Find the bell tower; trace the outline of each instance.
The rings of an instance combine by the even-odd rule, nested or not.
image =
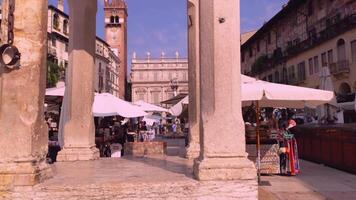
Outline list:
[[[125,97],[127,81],[127,16],[128,18],[127,5],[125,0],[104,0],[105,24],[105,38],[106,42],[110,45],[114,53],[119,57],[120,61],[120,68],[118,69],[119,77],[119,96],[124,99]]]

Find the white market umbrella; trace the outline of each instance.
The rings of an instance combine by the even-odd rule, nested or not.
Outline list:
[[[175,105],[170,108],[169,111],[173,116],[178,116],[182,114],[183,110],[183,106],[189,104],[189,97],[188,95],[180,101]]]
[[[134,104],[139,106],[141,109],[147,112],[168,112],[168,110],[159,106],[154,105],[141,100],[134,102]]]
[[[147,125],[152,126],[153,126],[153,123],[159,124],[159,123],[162,118],[162,117],[155,115],[147,115],[141,120],[144,121],[145,121]]]
[[[242,105],[248,105],[255,101],[256,105],[256,119],[257,123],[256,132],[256,137],[257,145],[256,143],[257,153],[257,162],[258,180],[260,183],[260,148],[259,117],[260,107],[276,107],[299,108],[304,108],[305,106],[314,107],[318,106],[331,101],[334,96],[333,92],[309,88],[279,84],[256,80],[254,81],[243,75],[241,86],[242,90]],[[242,81],[247,80],[246,83]]]
[[[108,93],[103,93],[99,94],[95,94],[95,97],[93,105],[93,115],[97,117],[115,116],[118,115],[126,118],[130,118],[141,117],[146,115],[149,113],[144,112],[140,107],[123,100],[120,99]]]
[[[320,89],[328,91],[334,91],[333,81],[332,83],[332,81],[329,67],[322,67],[321,71],[320,72]],[[328,112],[329,108],[329,104],[335,106],[333,107],[338,107],[336,99],[336,97],[334,97],[329,103],[318,108],[320,116],[319,116],[320,118],[327,117],[330,113]]]
[[[95,117],[99,117],[114,116],[118,115],[124,117],[128,118],[141,117],[147,115],[147,113],[142,109],[138,106],[134,105],[129,102],[122,100],[117,97],[112,95],[113,94],[105,93],[100,94],[95,92],[95,96],[93,106],[93,113]],[[57,88],[50,88],[46,89],[46,96],[64,96],[65,91],[65,87],[59,87]]]
[[[45,95],[48,96],[64,96],[65,90],[65,86],[60,87],[48,88],[47,87]]]
[[[334,93],[330,91],[326,91],[317,89],[302,87],[288,85],[273,83],[262,81],[254,81],[256,82],[244,83],[242,85],[242,100],[244,105],[248,105],[250,103],[255,101],[259,101],[260,107],[280,107],[295,108],[314,107],[330,102],[334,98]]]

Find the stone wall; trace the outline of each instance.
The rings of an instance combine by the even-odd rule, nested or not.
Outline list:
[[[139,156],[148,155],[161,155],[166,154],[167,144],[166,142],[128,142],[130,143],[125,143],[124,148],[125,155]]]

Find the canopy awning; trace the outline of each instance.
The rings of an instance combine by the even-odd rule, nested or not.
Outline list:
[[[259,101],[261,107],[283,107],[294,108],[315,107],[329,102],[334,98],[334,93],[330,91],[321,90],[317,89],[302,87],[280,84],[263,81],[258,81],[246,83],[242,83],[242,97],[243,105],[247,105],[254,101]]]
[[[138,106],[126,101],[122,100],[115,96],[111,94],[107,93],[95,93],[95,96],[93,106],[93,114],[96,118],[97,117],[118,116],[117,115],[128,118],[140,117],[144,116],[148,114],[142,109]],[[50,88],[46,89],[46,96],[64,96],[65,91],[65,87],[59,87],[57,88]]]
[[[168,112],[168,110],[159,106],[157,106],[153,104],[148,103],[144,101],[140,100],[141,101],[137,101],[133,103],[138,106],[143,110],[147,112]]]
[[[161,104],[175,105],[176,104],[188,95],[189,94],[178,94],[178,95],[167,100],[161,102]]]
[[[184,107],[184,105],[188,105],[189,103],[189,97],[187,96],[184,98],[175,105],[170,108],[169,111],[173,116],[179,116],[183,113]]]

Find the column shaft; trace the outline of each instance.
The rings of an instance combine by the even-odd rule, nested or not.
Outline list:
[[[189,82],[189,136],[189,145],[186,150],[186,158],[191,159],[197,158],[199,155],[200,147],[199,143],[200,121],[200,100],[199,81],[200,83],[199,74],[200,67],[199,64],[199,0],[188,0],[187,7],[188,5],[188,60]]]
[[[64,102],[64,128],[63,132],[64,142],[63,150],[58,155],[58,160],[61,161],[88,160],[97,159],[99,155],[98,151],[95,147],[95,131],[93,119],[92,108],[94,97],[94,73],[95,65],[94,61],[95,55],[96,23],[97,1],[93,0],[77,1],[79,0],[68,0],[70,17],[69,22],[69,65]]]
[[[200,2],[200,100],[201,115],[200,145],[201,145],[199,158],[194,162],[194,174],[197,179],[202,180],[255,180],[256,176],[256,171],[252,162],[247,159],[247,155],[245,149],[245,134],[241,108],[240,61],[240,41],[239,0],[205,0]]]
[[[10,189],[14,186],[26,186],[33,185],[52,175],[50,168],[45,161],[47,152],[48,140],[48,131],[47,126],[44,120],[44,101],[46,78],[47,26],[47,0],[16,0],[14,16],[14,44],[19,50],[21,54],[21,66],[17,69],[10,70],[1,65],[0,70],[0,190],[5,189]],[[4,24],[8,10],[5,7],[9,1],[4,0],[3,19]],[[3,29],[8,28],[3,25]]]

